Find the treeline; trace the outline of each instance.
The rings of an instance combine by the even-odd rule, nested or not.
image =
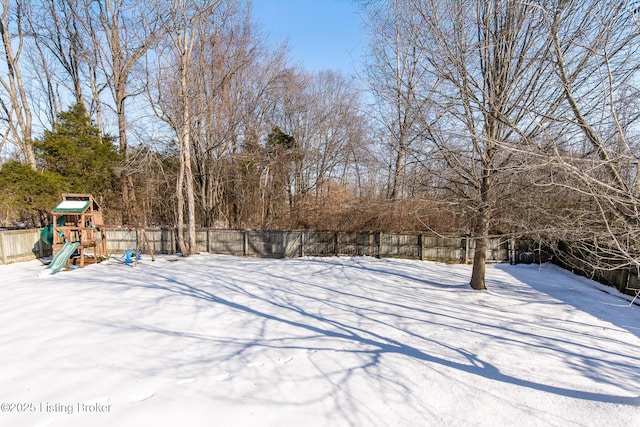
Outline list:
[[[7,127],[2,146],[5,159],[14,159],[44,175],[38,178],[25,168],[8,173],[17,166],[6,162],[3,189],[13,182],[2,207],[5,221],[20,216],[34,224],[46,222],[48,210],[62,191],[89,191],[101,200],[112,224],[174,224],[191,221],[200,226],[222,225],[235,228],[420,229],[429,221],[442,231],[454,224],[417,199],[396,198],[387,177],[390,168],[362,95],[362,85],[351,77],[329,70],[314,74],[289,64],[286,46],[270,48],[251,17],[251,6],[239,1],[187,2],[170,6],[165,2],[109,1],[4,1],[3,28],[13,29],[5,35],[7,59],[4,102]],[[95,151],[96,159],[81,158],[79,136],[64,138],[74,131],[55,129],[71,115],[76,122],[88,120],[107,145],[115,145],[119,161],[115,164]],[[65,169],[53,164],[38,147],[53,132],[58,141],[66,141]],[[94,169],[93,161],[111,164],[113,176],[83,181],[81,170]],[[17,43],[23,46],[19,52],[11,49]],[[53,184],[49,173],[57,173]],[[42,122],[33,124],[36,115]],[[34,136],[43,127],[42,136]]]
[[[286,46],[270,47],[251,16],[251,2],[232,0],[170,2],[122,0],[4,0],[0,24],[5,60],[0,77],[3,167],[0,183],[3,194],[0,210],[5,220],[22,215],[44,222],[57,190],[91,192],[101,200],[111,224],[177,225],[179,247],[185,255],[195,250],[195,226],[246,228],[307,228],[341,230],[414,230],[472,235],[476,241],[472,287],[483,289],[486,248],[490,234],[526,235],[553,247],[565,242],[597,254],[598,268],[639,265],[640,150],[638,146],[640,29],[638,11],[627,1],[395,0],[358,2],[369,34],[369,52],[354,77],[328,71],[313,74],[290,64]],[[89,127],[74,135],[74,123]]]

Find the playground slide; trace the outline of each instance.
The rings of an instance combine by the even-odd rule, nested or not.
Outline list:
[[[51,262],[45,269],[51,269],[51,275],[55,274],[61,270],[65,265],[67,261],[73,254],[79,246],[78,242],[73,243],[65,242],[63,247],[56,255]]]

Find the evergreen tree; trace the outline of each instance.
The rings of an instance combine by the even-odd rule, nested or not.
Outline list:
[[[96,127],[92,125],[91,120],[82,104],[76,104],[67,111],[61,113],[58,120],[51,131],[45,131],[42,140],[36,140],[35,144],[40,165],[44,170],[54,173],[64,178],[68,183],[68,187],[71,192],[82,193],[90,193],[96,196],[103,195],[116,186],[116,178],[114,170],[120,159],[111,136],[102,136]]]
[[[298,153],[297,148],[297,143],[294,137],[285,133],[279,127],[274,126],[267,137],[266,149],[271,173],[270,179],[271,183],[269,198],[271,203],[268,210],[268,214],[278,216],[283,215],[287,212],[276,212],[276,206],[292,206],[294,202],[293,198],[292,179],[292,174],[294,171],[294,162]]]
[[[11,218],[15,219],[30,220],[36,225],[44,225],[47,221],[48,214],[59,201],[61,193],[68,190],[66,181],[59,175],[49,172],[40,172],[33,169],[28,165],[15,161],[11,161],[3,164],[0,170],[0,192],[2,196],[0,200],[0,211],[5,221]]]
[[[270,157],[275,157],[284,153],[289,152],[295,148],[296,148],[296,142],[294,137],[283,132],[278,126],[273,126],[272,131],[268,134],[267,145],[267,149]]]

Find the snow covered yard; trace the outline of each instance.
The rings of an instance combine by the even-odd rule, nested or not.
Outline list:
[[[43,266],[37,261],[0,267],[0,426],[380,426],[483,425],[622,426],[640,425],[640,310],[617,295],[601,292],[599,285],[552,266],[488,266],[488,292],[474,292],[467,285],[472,267],[390,259],[356,258],[251,259],[203,254],[184,259],[162,257],[155,262],[145,258],[135,269],[112,261],[53,276],[37,277]]]

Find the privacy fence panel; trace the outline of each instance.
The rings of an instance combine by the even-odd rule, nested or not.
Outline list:
[[[298,257],[302,255],[303,235],[302,231],[259,230],[258,230],[245,231],[246,235],[245,256],[251,256],[273,258]]]
[[[261,257],[282,258],[282,234],[278,232],[260,231],[246,231],[246,244],[245,255],[252,257]]]
[[[421,259],[446,262],[457,262],[464,263],[470,256],[472,259],[472,254],[467,252],[473,250],[468,244],[468,239],[464,238],[456,237],[428,236],[423,236],[422,252]]]
[[[105,234],[107,239],[107,251],[110,253],[123,253],[128,250],[133,250],[136,246],[136,235],[134,229],[119,228],[117,229],[107,229]]]
[[[358,238],[362,235],[357,233],[338,232],[335,237],[336,251],[337,255],[350,256],[358,256],[359,243],[364,239]]]
[[[292,257],[299,257],[303,256],[304,235],[304,231],[285,231],[284,234],[285,237],[283,245],[283,256],[291,258]]]
[[[155,254],[171,254],[176,252],[175,229],[169,228],[111,228],[106,230],[107,246],[109,253],[123,253],[128,250],[136,249],[139,246],[145,254],[151,251]]]
[[[26,261],[51,255],[52,248],[40,239],[40,235],[41,229],[30,229],[28,230],[18,230],[0,231],[0,263],[5,264]]]
[[[175,233],[175,229],[169,228],[110,228],[106,230],[107,242],[107,249],[110,253],[119,254],[131,250],[137,249],[139,246],[143,253],[148,253],[152,250],[154,254],[171,254],[176,252]]]
[[[326,256],[337,255],[338,248],[337,243],[337,233],[324,231],[310,231],[312,230],[304,232],[303,252],[305,256]]]
[[[487,253],[487,262],[501,262],[509,259],[508,248],[508,241],[499,237],[489,238],[489,247]]]
[[[245,255],[245,237],[246,233],[244,231],[236,230],[208,230],[209,247],[207,252],[226,255],[241,256]]]
[[[420,246],[420,235],[396,234],[380,233],[379,240],[380,244],[379,253],[379,257],[411,258],[419,258]]]

